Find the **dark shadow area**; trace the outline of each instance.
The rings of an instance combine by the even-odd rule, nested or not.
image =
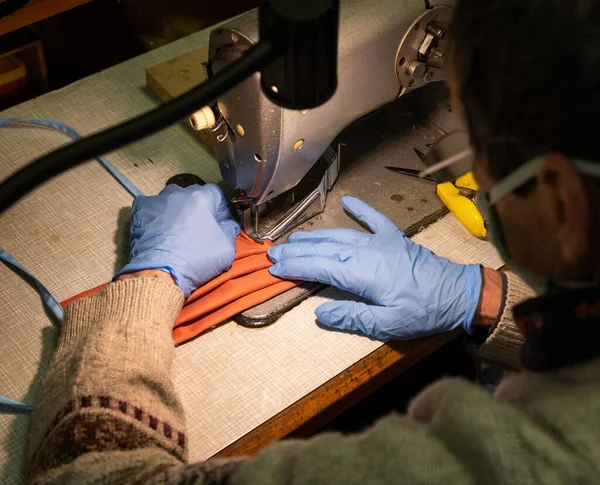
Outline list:
[[[132,207],[124,207],[119,210],[117,222],[117,228],[114,237],[116,259],[115,260],[114,273],[116,274],[128,262],[129,256],[129,236],[132,211]]]
[[[38,23],[39,32],[43,43],[48,71],[49,86],[51,90],[62,87],[79,79],[100,71],[131,58],[146,52],[146,48],[135,34],[130,21],[123,15],[119,3],[106,0],[96,0],[67,11]]]
[[[148,48],[155,48],[191,34],[258,6],[259,0],[231,0],[227,2],[212,2],[189,0],[172,0],[168,2],[161,0],[120,0],[121,7],[126,17],[131,21],[135,33]]]
[[[60,88],[80,79],[103,70],[153,49],[174,41],[258,6],[258,0],[233,0],[229,2],[199,2],[192,0],[177,0],[166,2],[159,0],[94,0],[72,8],[69,4],[64,11],[0,37],[20,37],[19,45],[25,45],[29,40],[22,39],[23,35],[40,39],[47,69],[47,86],[52,90]],[[4,109],[42,94],[45,90],[29,82],[26,86],[11,93],[0,96],[0,109]],[[0,0],[0,13],[8,8]],[[13,2],[17,7],[25,2]]]
[[[363,159],[366,154],[381,148],[383,144],[393,144],[398,140],[403,141],[406,137],[406,133],[412,131],[414,126],[420,123],[425,123],[431,113],[438,109],[439,105],[447,96],[447,91],[444,83],[433,83],[408,94],[356,120],[349,125],[337,136],[332,145],[343,144],[341,173],[349,170]],[[415,168],[424,168],[415,155]],[[423,104],[422,99],[433,100]]]

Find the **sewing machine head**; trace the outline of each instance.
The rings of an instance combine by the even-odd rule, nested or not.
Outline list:
[[[254,236],[274,239],[324,209],[327,191],[335,181],[340,162],[338,148],[330,146],[337,135],[354,120],[422,86],[446,79],[442,68],[447,32],[452,15],[452,0],[429,1],[421,0],[341,0],[338,51],[338,89],[328,102],[312,110],[297,111],[281,108],[270,101],[261,90],[259,73],[253,76],[230,91],[205,113],[224,180],[238,191],[237,203],[244,229]],[[252,11],[213,31],[210,38],[207,76],[217,73],[258,41],[258,17],[256,11]],[[278,219],[264,218],[277,205],[275,201],[287,197],[281,194],[290,194],[291,208]],[[298,188],[307,180],[312,186],[300,195]]]

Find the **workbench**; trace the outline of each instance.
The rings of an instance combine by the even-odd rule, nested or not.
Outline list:
[[[314,308],[331,298],[350,298],[335,289],[328,289],[302,303],[271,326],[259,329],[244,328],[230,321],[177,348],[173,372],[186,411],[191,460],[251,453],[303,426],[314,429],[457,336],[454,332],[414,341],[383,344],[358,335],[324,330],[315,321]],[[94,160],[49,181],[0,216],[0,244],[40,278],[60,301],[111,279],[126,260],[131,196]],[[62,121],[85,135],[130,118],[160,103],[146,87],[145,69],[208,43],[208,29],[155,50],[2,113],[0,118],[49,118]],[[0,333],[0,392],[12,398],[31,402],[53,354],[58,331],[49,321],[34,290],[0,264],[0,307],[2,311]],[[172,174],[194,172],[208,182],[220,182],[219,167],[211,152],[198,142],[197,135],[182,122],[148,138],[106,156],[146,194],[158,193]],[[474,239],[449,215],[416,236],[420,241],[460,263],[479,262],[498,267],[500,261],[488,243]],[[37,156],[69,141],[63,134],[38,128],[11,127],[0,129],[0,175],[2,179]],[[23,483],[29,416],[0,415],[0,483]],[[412,206],[423,201],[396,198],[393,202],[406,205],[406,214],[414,214]],[[363,197],[377,192],[377,187],[364,187]],[[376,201],[375,207],[386,213],[386,206]],[[439,211],[439,204],[433,204],[431,213]],[[434,188],[429,188],[431,198],[435,198]]]

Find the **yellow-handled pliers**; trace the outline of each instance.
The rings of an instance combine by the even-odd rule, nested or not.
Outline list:
[[[471,172],[470,172],[456,179],[454,184],[451,182],[438,183],[436,191],[441,200],[469,232],[476,237],[483,239],[487,236],[487,232],[484,220],[479,210],[471,198],[463,196],[457,187],[467,188],[473,190],[479,190]]]
[[[465,228],[474,236],[480,238],[485,238],[487,234],[483,217],[474,202],[469,198],[464,196],[457,187],[465,188],[473,190],[478,190],[477,184],[473,176],[472,171],[456,179],[454,183],[448,182],[438,183],[436,192],[449,211],[453,213]],[[415,177],[419,177],[419,170],[407,169],[396,167],[385,167],[394,172]],[[435,176],[428,176],[423,180],[429,180],[437,183]],[[422,158],[422,153],[415,149],[418,156]]]

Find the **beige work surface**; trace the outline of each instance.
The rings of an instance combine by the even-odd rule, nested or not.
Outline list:
[[[340,297],[336,290],[327,290],[288,313],[273,326],[261,329],[247,329],[230,322],[177,349],[174,376],[186,409],[191,459],[202,459],[211,456],[373,351],[382,344],[359,336],[325,331],[315,324],[313,309],[329,298]],[[59,300],[109,280],[123,262],[131,197],[94,161],[53,179],[0,216],[0,243],[43,281]],[[0,117],[46,117],[64,122],[86,135],[158,105],[145,86],[145,69],[207,43],[207,30],[87,78],[67,87],[4,112]],[[53,353],[57,332],[44,314],[37,294],[4,266],[0,265],[0,392],[18,400],[31,401]],[[198,143],[193,132],[181,124],[106,157],[148,195],[160,191],[168,177],[181,172],[195,172],[210,183],[221,180],[215,159]],[[418,235],[416,239],[459,262],[478,262],[497,267],[501,262],[489,245],[470,237],[451,215]],[[21,127],[0,129],[0,179],[44,152],[65,143],[66,136],[49,130]],[[0,484],[23,483],[28,417],[0,415]]]

